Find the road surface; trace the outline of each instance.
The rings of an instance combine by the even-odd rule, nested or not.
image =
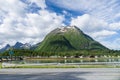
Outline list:
[[[65,69],[61,69],[57,68],[59,69],[1,69],[0,72],[0,80],[120,80],[120,68],[95,68],[97,69],[93,68],[73,68]]]

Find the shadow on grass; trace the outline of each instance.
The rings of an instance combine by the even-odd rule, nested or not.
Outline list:
[[[57,73],[45,73],[31,74],[0,74],[0,80],[87,80],[83,78],[78,77],[80,78],[76,77],[82,75],[87,74],[87,72],[59,72]]]

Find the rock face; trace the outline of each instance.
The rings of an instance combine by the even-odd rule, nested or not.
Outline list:
[[[41,52],[60,52],[74,50],[79,50],[83,49],[81,50],[86,49],[92,50],[96,49],[94,50],[100,49],[98,50],[108,49],[102,45],[98,42],[94,40],[89,36],[83,33],[78,27],[74,26],[65,26],[67,27],[63,27],[57,28],[49,33],[41,43],[35,50]]]

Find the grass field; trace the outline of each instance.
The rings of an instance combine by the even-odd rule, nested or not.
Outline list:
[[[91,61],[96,59],[100,61],[103,61],[105,59],[110,59],[109,57],[103,58],[105,57],[101,58],[103,57],[97,58],[92,58],[87,57],[83,58],[26,58],[26,60],[45,60],[43,61],[48,60],[78,60]],[[119,59],[118,57],[111,57],[111,59]]]
[[[0,62],[0,68],[120,68],[120,65],[116,65],[104,64],[63,64],[65,63],[61,64],[62,63],[58,64],[60,63],[56,64],[58,63],[54,64],[32,64],[34,65],[24,63],[23,61],[22,63],[18,64],[14,63],[12,64],[16,66],[12,66],[6,67],[8,66],[2,67],[2,65]],[[90,61],[94,61],[96,58],[65,58],[67,59],[63,58],[29,58],[26,60],[38,60],[43,61],[41,60],[45,61],[49,61],[47,60],[51,61],[51,60],[55,61],[60,60],[79,60]],[[106,58],[98,58],[96,59],[99,59],[100,62],[102,60]],[[8,65],[10,65],[9,63]]]
[[[0,70],[2,67],[2,63],[0,61]]]
[[[19,66],[15,65],[17,66],[5,67],[3,68],[120,68],[120,66],[106,65],[17,65]]]
[[[17,66],[14,68],[79,68],[76,66],[71,65],[69,66],[63,65],[63,66],[51,65],[46,65],[48,66],[44,65],[46,66]]]

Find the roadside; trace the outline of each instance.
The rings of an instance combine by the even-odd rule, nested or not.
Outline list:
[[[119,62],[118,64],[116,63],[117,64],[113,63],[92,63],[88,62],[90,63],[68,63],[64,64],[58,63],[48,63],[34,64],[21,64],[7,63],[1,63],[1,66],[0,64],[1,68],[120,68]]]

